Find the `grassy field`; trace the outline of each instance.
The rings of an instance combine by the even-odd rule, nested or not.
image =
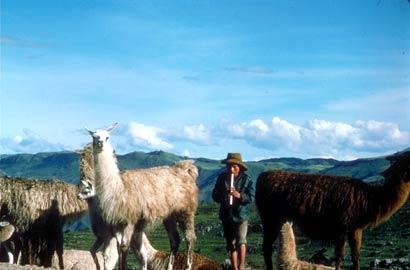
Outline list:
[[[404,258],[410,259],[410,203],[407,202],[404,207],[387,222],[376,228],[365,231],[361,253],[361,269],[369,269],[370,263],[373,259]],[[222,231],[218,217],[218,205],[214,204],[204,204],[200,206],[196,219],[196,231],[198,239],[196,246],[195,251],[211,258],[217,261],[221,262],[228,258],[225,249],[224,239],[221,233]],[[248,235],[248,252],[247,263],[254,269],[264,269],[263,258],[261,254],[262,233],[260,231],[260,226],[258,217],[255,208],[250,221],[250,229]],[[329,243],[316,242],[302,236],[296,236],[297,240],[299,257],[306,260],[322,248],[326,248],[325,254],[327,258],[333,259],[333,246]],[[88,231],[71,232],[65,234],[65,248],[72,249],[89,249],[94,239],[92,232]],[[162,226],[157,226],[148,230],[148,236],[155,248],[161,250],[169,250],[168,240]],[[344,267],[346,270],[350,264],[350,252],[347,246]],[[128,267],[133,267],[136,263],[134,256],[130,254],[128,262]],[[181,244],[181,250],[185,250],[184,242]]]

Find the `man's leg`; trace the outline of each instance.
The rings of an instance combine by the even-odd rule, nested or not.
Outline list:
[[[248,226],[248,221],[245,221],[239,225],[238,232],[238,239],[239,259],[239,268],[240,270],[244,270],[245,268],[246,248],[246,238]]]
[[[239,250],[240,248],[239,255],[239,268],[240,270],[244,270],[245,268],[245,264],[246,250],[246,246],[245,244],[241,244]]]
[[[238,270],[238,253],[236,249],[236,241],[235,236],[236,236],[234,224],[233,224],[229,222],[222,222],[226,244],[226,250],[228,251],[231,264],[231,270]]]
[[[235,250],[233,250],[229,252],[231,264],[231,269],[234,270],[238,270],[238,252]]]

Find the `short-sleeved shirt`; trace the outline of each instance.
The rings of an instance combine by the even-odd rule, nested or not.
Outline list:
[[[254,187],[253,182],[250,176],[243,172],[242,171],[236,180],[235,178],[234,184],[235,190],[239,192],[241,195],[240,199],[233,198],[233,206],[229,205],[229,194],[228,189],[230,185],[230,174],[226,172],[222,172],[218,177],[215,186],[213,190],[212,197],[214,201],[220,203],[219,217],[222,221],[227,222],[241,223],[242,222],[249,219],[249,215],[251,210],[251,204],[254,198]]]

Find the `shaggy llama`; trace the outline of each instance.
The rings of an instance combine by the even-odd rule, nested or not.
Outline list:
[[[319,264],[315,264],[304,261],[300,261],[297,257],[296,244],[295,238],[292,227],[292,224],[288,222],[285,222],[282,227],[280,232],[279,239],[279,248],[277,256],[277,270],[334,270],[335,268]]]
[[[98,198],[95,194],[94,181],[95,181],[94,162],[92,149],[92,145],[88,143],[82,150],[76,151],[80,156],[80,180],[78,197],[82,200],[85,200],[88,204],[91,227],[96,239],[90,249],[90,252],[95,264],[95,269],[100,270],[100,264],[97,258],[97,251],[102,245],[103,247],[104,261],[118,261],[117,240],[113,234],[116,231],[114,226],[104,221],[101,215],[101,210],[99,204]]]
[[[272,245],[279,233],[281,226],[286,220],[290,220],[297,224],[307,235],[315,239],[333,240],[335,244],[336,269],[340,269],[347,237],[351,252],[351,259],[355,270],[359,269],[359,258],[362,239],[362,233],[364,229],[375,226],[389,219],[408,199],[410,188],[410,150],[388,157],[392,164],[383,174],[385,178],[384,184],[379,186],[366,184],[359,180],[352,179],[348,177],[308,174],[294,173],[279,171],[272,171],[261,173],[256,183],[256,203],[263,225],[263,251],[266,266],[268,270],[273,269],[271,257],[272,253]]]
[[[77,198],[78,188],[74,185],[58,181],[48,181],[17,178],[13,178],[5,176],[0,176],[0,214],[9,222],[15,226],[17,238],[16,245],[16,254],[22,248],[21,264],[38,264],[47,267],[51,265],[51,258],[56,251],[59,259],[59,267],[64,269],[63,258],[63,226],[68,222],[76,219],[85,214],[88,208],[86,203]]]
[[[111,252],[116,252],[112,245],[116,246],[116,242],[108,242],[112,238],[111,233],[114,230],[106,223],[101,223],[101,216],[97,219],[91,217],[93,212],[92,207],[95,207],[93,200],[96,199],[92,182],[88,180],[84,181],[82,180],[82,187],[79,195],[82,199],[86,199],[90,206],[90,215],[93,231],[97,238],[91,250],[92,256],[96,256],[96,251],[99,247],[97,243],[105,243],[109,247]],[[138,258],[143,253],[147,260],[147,270],[162,270],[166,269],[168,265],[169,253],[157,250],[153,247],[144,233],[142,234],[142,243],[138,249],[135,237],[132,238],[130,247]],[[193,253],[192,270],[220,270],[222,269],[220,264],[205,257],[197,253]],[[186,254],[178,252],[176,253],[173,268],[176,269],[184,269],[186,261]],[[99,269],[98,261],[95,259],[96,269]],[[109,256],[115,256],[115,254],[106,254]],[[97,230],[93,229],[97,227]]]
[[[178,226],[185,234],[187,242],[187,257],[186,268],[191,270],[193,245],[196,239],[194,223],[194,219],[198,204],[198,188],[196,184],[196,179],[198,175],[198,170],[191,160],[182,161],[172,166],[165,166],[136,170],[126,170],[120,174],[114,152],[109,140],[109,133],[116,125],[106,129],[102,129],[95,132],[89,131],[93,140],[93,148],[96,190],[103,219],[109,223],[115,225],[122,236],[121,247],[125,252],[128,248],[133,234],[136,234],[137,249],[141,244],[143,231],[148,224],[158,221],[162,221],[170,239],[171,251],[169,257],[168,270],[172,269],[175,256],[179,246],[180,240],[177,228]],[[144,270],[146,269],[147,260],[142,253],[141,259]],[[113,265],[106,265],[106,269],[112,269]],[[119,265],[125,265],[122,261]]]

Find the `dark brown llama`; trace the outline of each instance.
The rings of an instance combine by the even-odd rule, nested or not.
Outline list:
[[[388,157],[392,164],[383,174],[385,182],[382,186],[371,185],[348,177],[294,173],[279,171],[270,171],[261,173],[258,178],[256,186],[256,203],[263,225],[263,250],[266,268],[272,270],[272,245],[277,237],[282,225],[286,220],[290,220],[297,224],[305,234],[314,239],[331,240],[335,242],[336,269],[340,269],[345,245],[347,239],[351,249],[351,257],[354,269],[359,270],[359,257],[363,230],[369,227],[373,227],[389,219],[408,199],[410,187],[410,150]]]

